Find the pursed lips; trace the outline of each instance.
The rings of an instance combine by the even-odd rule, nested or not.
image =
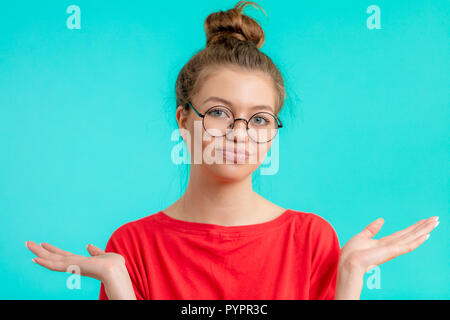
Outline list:
[[[250,157],[248,156],[250,155],[248,151],[244,149],[229,147],[225,147],[221,148],[217,148],[215,149],[224,153],[228,152],[233,153],[234,153],[237,155],[242,155],[246,157]]]

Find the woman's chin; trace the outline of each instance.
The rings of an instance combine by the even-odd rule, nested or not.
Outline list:
[[[254,170],[258,167],[254,164],[232,163],[224,163],[222,164],[214,164],[208,165],[208,170],[212,172],[215,176],[225,181],[238,181],[243,179],[247,177],[252,174]]]

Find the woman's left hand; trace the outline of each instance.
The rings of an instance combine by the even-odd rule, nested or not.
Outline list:
[[[422,244],[428,237],[430,232],[439,224],[437,215],[428,219],[421,220],[407,228],[377,240],[373,238],[380,230],[384,222],[381,218],[376,220],[371,223],[362,231],[349,240],[342,248],[339,262],[339,266],[360,274],[363,274],[373,267],[384,263],[398,256],[412,251]]]

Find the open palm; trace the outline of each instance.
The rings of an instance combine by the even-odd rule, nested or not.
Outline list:
[[[386,262],[398,256],[412,251],[424,242],[428,237],[430,232],[439,224],[438,217],[432,217],[430,218],[421,220],[405,229],[394,233],[390,235],[377,240],[373,238],[381,228],[384,222],[381,218],[376,220],[371,223],[362,231],[349,240],[344,246],[341,251],[340,263],[345,263],[365,273],[371,268],[375,266]]]
[[[120,254],[109,252],[107,253],[95,246],[89,244],[87,247],[88,252],[92,256],[88,257],[81,255],[76,255],[68,251],[63,250],[48,243],[42,243],[39,245],[32,241],[27,241],[25,244],[28,249],[38,256],[32,260],[43,267],[44,267],[54,271],[67,272],[69,267],[74,265],[79,267],[81,275],[93,278],[102,281],[112,269],[118,266],[122,266],[125,264],[125,260]]]

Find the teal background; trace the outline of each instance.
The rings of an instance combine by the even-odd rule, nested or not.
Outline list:
[[[103,248],[113,231],[126,222],[158,212],[181,196],[186,180],[186,170],[171,163],[170,152],[176,143],[169,139],[176,124],[174,84],[179,71],[192,55],[205,46],[204,20],[210,12],[230,9],[237,1],[170,2],[142,1],[4,1],[0,10],[0,275],[0,299],[98,299],[100,284],[97,280],[82,277],[80,290],[66,289],[67,273],[54,272],[32,263],[33,254],[25,248],[24,241],[47,242],[78,254],[88,254],[84,245],[91,243]],[[449,186],[449,2],[444,0],[424,1],[257,1],[269,16],[250,6],[243,11],[258,20],[266,33],[266,41],[261,50],[270,56],[285,75],[289,99],[280,115],[285,127],[280,132],[280,168],[278,174],[270,176],[255,175],[255,190],[280,206],[318,214],[331,223],[338,234],[341,245],[379,216],[386,221],[376,238],[388,235],[430,216],[439,215],[441,222],[426,242],[414,251],[381,265],[381,288],[370,290],[366,284],[369,274],[365,275],[362,299],[449,299]],[[71,30],[66,27],[67,7],[73,3],[81,7],[81,30]],[[381,8],[381,30],[368,30],[366,8],[374,3]]]

